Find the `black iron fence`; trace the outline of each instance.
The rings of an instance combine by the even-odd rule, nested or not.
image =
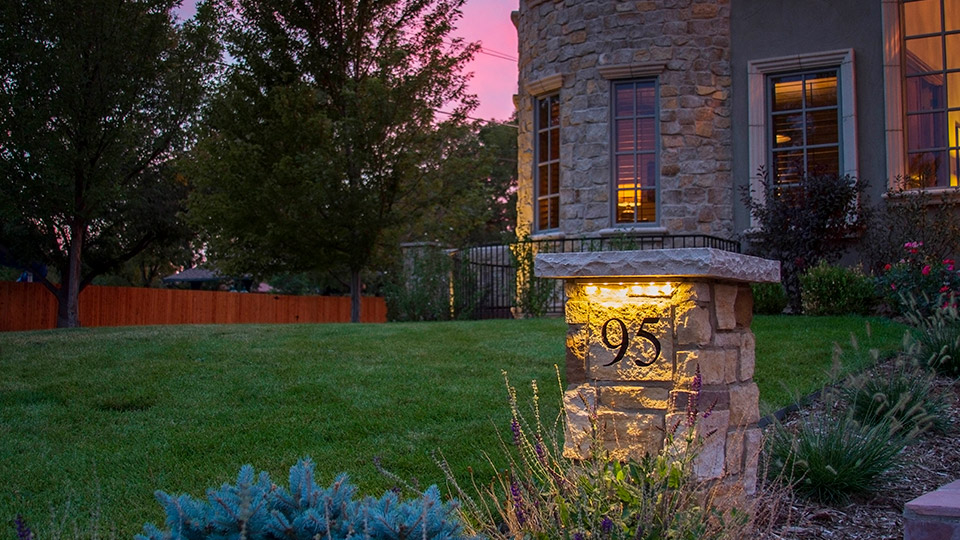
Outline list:
[[[687,248],[712,248],[740,253],[740,242],[704,235],[664,235],[659,236],[524,240],[505,245],[501,244],[475,246],[448,251],[451,259],[450,279],[451,315],[458,318],[507,318],[523,314],[541,315],[550,314],[562,314],[565,300],[562,281],[536,278],[534,274],[534,259],[537,254],[550,253],[645,250]]]

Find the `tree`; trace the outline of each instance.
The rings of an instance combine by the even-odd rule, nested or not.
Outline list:
[[[399,238],[390,244],[395,247],[398,242],[423,241],[437,242],[452,247],[461,247],[501,241],[514,230],[516,219],[516,128],[508,123],[478,122],[443,127],[438,134],[444,140],[444,149],[434,175],[425,182],[418,191],[409,193],[398,202],[398,210],[406,217],[405,224],[394,234]]]
[[[0,165],[0,247],[22,267],[48,265],[59,271],[59,285],[42,276],[40,280],[58,301],[57,327],[79,326],[79,292],[97,276],[117,267],[151,245],[165,240],[175,229],[185,196],[185,184],[169,167],[170,159],[188,144],[187,128],[194,120],[219,51],[212,22],[216,19],[212,6],[201,4],[196,19],[179,24],[172,14],[178,0],[7,0],[0,9]]]
[[[361,272],[369,265],[384,231],[405,218],[397,210],[397,202],[416,190],[437,171],[445,144],[434,113],[441,108],[452,109],[453,117],[446,124],[461,122],[475,100],[466,94],[466,76],[460,71],[476,48],[449,36],[464,0],[236,0],[227,11],[226,49],[234,60],[206,118],[208,130],[193,156],[195,190],[191,196],[191,214],[205,232],[210,254],[221,270],[269,275],[280,272],[321,271],[344,267],[349,274],[353,322],[360,319]]]

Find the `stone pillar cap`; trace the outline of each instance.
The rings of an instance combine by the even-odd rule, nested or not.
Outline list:
[[[679,248],[654,250],[553,253],[537,254],[535,260],[535,275],[542,278],[607,280],[619,278],[708,278],[740,282],[780,282],[780,262],[712,248]]]

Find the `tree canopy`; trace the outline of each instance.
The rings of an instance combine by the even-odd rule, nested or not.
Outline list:
[[[233,61],[207,112],[203,137],[193,153],[189,170],[195,188],[190,199],[191,216],[204,232],[210,255],[223,271],[271,274],[287,271],[315,271],[341,267],[349,271],[354,320],[359,320],[360,272],[369,265],[384,232],[410,216],[398,210],[401,201],[422,189],[441,172],[450,149],[446,126],[459,125],[476,100],[467,93],[464,66],[476,48],[450,35],[464,0],[236,0],[227,8],[225,45]],[[443,109],[453,115],[439,123],[437,111]]]
[[[101,1],[97,0],[7,0],[0,10],[0,251],[21,267],[53,266],[59,275],[59,284],[42,274],[37,277],[59,299],[58,326],[78,326],[78,292],[98,275],[111,270],[149,247],[183,231],[177,223],[186,195],[186,182],[172,171],[170,160],[189,144],[188,129],[194,122],[220,53],[213,22],[218,19],[212,5],[201,2],[195,19],[180,24],[172,13],[178,0]]]

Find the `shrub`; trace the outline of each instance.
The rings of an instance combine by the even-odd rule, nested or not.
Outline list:
[[[932,375],[920,369],[916,364],[910,366],[905,362],[900,362],[894,373],[887,377],[870,376],[863,374],[852,377],[845,386],[843,394],[854,419],[864,424],[879,425],[887,421],[893,422],[897,429],[909,434],[920,433],[930,430],[943,433],[947,426],[948,405],[942,396],[934,392]]]
[[[529,423],[517,407],[515,390],[507,384],[513,413],[510,426],[512,442],[503,444],[508,465],[490,486],[481,489],[475,498],[467,494],[445,467],[449,481],[463,502],[464,519],[472,531],[493,539],[535,538],[552,539],[715,539],[728,538],[747,522],[747,514],[733,509],[724,512],[706,490],[693,479],[692,472],[699,447],[694,429],[687,429],[675,438],[668,434],[664,450],[639,460],[619,459],[604,449],[602,428],[593,422],[591,457],[577,460],[564,457],[556,435],[563,413],[553,428],[542,426],[537,405],[537,388],[534,382],[534,421]],[[688,411],[689,427],[693,426],[696,417],[706,413]]]
[[[909,311],[917,311],[924,316],[930,315],[952,296],[960,296],[960,271],[956,270],[954,260],[948,258],[938,259],[924,253],[924,244],[920,242],[909,242],[903,245],[904,252],[898,262],[885,264],[878,279],[878,286],[884,295],[887,305],[897,313],[905,314]],[[940,298],[945,295],[949,298]]]
[[[904,297],[907,306],[905,318],[915,328],[905,336],[905,352],[920,363],[948,376],[955,377],[960,376],[960,313],[956,304],[956,295],[941,295],[933,303],[932,313],[927,315],[923,307],[932,303],[925,300],[919,304],[909,295]]]
[[[512,263],[516,271],[517,301],[517,311],[524,316],[539,317],[545,314],[554,300],[561,292],[561,286],[557,280],[536,277],[534,271],[534,263],[537,252],[536,244],[528,241],[528,238],[524,237],[509,245]],[[546,246],[540,248],[543,253]]]
[[[807,268],[821,260],[833,261],[839,257],[850,242],[865,226],[868,217],[864,191],[866,182],[846,176],[806,174],[795,183],[787,185],[776,183],[761,170],[763,181],[763,194],[744,192],[742,200],[757,224],[757,229],[747,235],[752,253],[781,262],[782,279],[793,311],[797,314],[801,308],[799,277]]]
[[[450,303],[449,280],[451,269],[450,257],[438,246],[425,245],[414,247],[404,252],[404,261],[402,271],[397,272],[395,280],[385,287],[385,297],[390,320],[403,321],[446,320],[450,318]]]
[[[754,301],[754,312],[758,314],[767,315],[781,315],[788,304],[788,298],[782,283],[778,282],[776,283],[755,283],[751,285]]]
[[[904,444],[903,439],[895,434],[889,421],[884,421],[874,425],[861,424],[848,414],[839,418],[823,415],[803,420],[795,434],[779,423],[774,427],[766,442],[771,464],[768,471],[771,477],[785,479],[791,483],[795,491],[802,496],[829,504],[842,503],[852,495],[873,490],[879,475],[889,469],[894,463]]]
[[[801,283],[803,312],[810,315],[839,315],[856,314],[865,315],[871,313],[876,300],[875,285],[873,279],[865,274],[858,268],[854,269],[831,265],[821,260],[821,263],[807,270],[800,278]]]
[[[401,502],[395,493],[389,492],[379,499],[368,497],[359,501],[355,499],[356,489],[343,474],[326,489],[315,484],[313,463],[305,458],[290,469],[289,491],[272,483],[266,471],[256,477],[251,465],[244,466],[239,473],[236,485],[225,484],[218,490],[208,490],[207,501],[196,500],[187,495],[175,497],[159,491],[155,494],[165,510],[167,531],[162,531],[148,522],[138,540],[147,540],[243,538],[250,540],[371,539],[451,539],[466,538],[456,514],[457,504],[442,503],[437,489],[434,485],[416,499]]]
[[[871,273],[879,273],[886,264],[900,260],[903,256],[903,246],[909,242],[921,245],[922,258],[939,261],[960,254],[960,200],[956,196],[959,190],[904,189],[908,187],[918,187],[914,179],[899,179],[902,187],[888,192],[874,216],[861,244]]]

